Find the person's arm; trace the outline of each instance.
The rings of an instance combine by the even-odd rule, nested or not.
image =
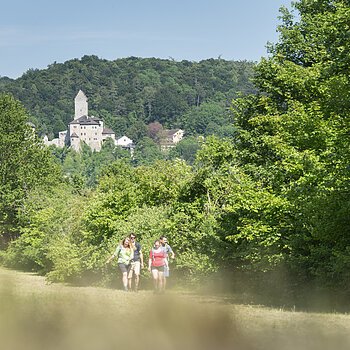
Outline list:
[[[144,265],[143,256],[142,250],[139,251],[140,257],[141,266],[143,269]]]
[[[175,257],[175,255],[170,245],[168,245],[169,252],[171,255],[171,259],[174,259]]]
[[[107,258],[106,264],[110,263],[115,257],[116,256],[114,252],[108,259]]]
[[[151,249],[149,256],[148,270],[151,271],[152,261],[153,258],[152,254],[152,250]]]
[[[116,249],[116,251],[107,259],[106,264],[110,263],[111,259],[112,260],[117,256],[118,256],[120,250],[120,246],[119,245]]]
[[[105,263],[107,264],[110,263],[111,260],[115,257],[114,252],[107,260]]]

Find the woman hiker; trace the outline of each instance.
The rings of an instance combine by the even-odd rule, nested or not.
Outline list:
[[[119,268],[122,273],[122,281],[124,289],[124,291],[128,291],[128,273],[130,269],[131,265],[131,260],[133,259],[134,253],[134,249],[133,244],[130,239],[129,237],[125,237],[117,246],[115,251],[106,262],[107,263],[108,263],[117,256],[117,261]]]
[[[150,251],[149,258],[149,264],[148,269],[152,274],[153,281],[154,287],[154,293],[163,293],[164,291],[163,276],[165,267],[168,268],[167,254],[161,246],[160,240],[156,240],[153,247]]]

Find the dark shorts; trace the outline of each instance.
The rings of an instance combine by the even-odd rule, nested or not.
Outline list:
[[[122,263],[118,263],[118,265],[122,273],[123,273],[127,272],[126,273],[130,270],[130,266],[132,266],[130,264],[128,265]]]
[[[160,272],[164,272],[164,266],[157,266],[159,267],[155,266],[153,266],[152,265],[151,270],[158,270]]]

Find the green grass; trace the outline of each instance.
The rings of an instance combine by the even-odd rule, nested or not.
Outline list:
[[[277,349],[340,350],[350,349],[350,316],[346,314],[324,313],[308,313],[257,306],[235,304],[219,296],[205,297],[189,293],[169,291],[166,295],[156,296],[149,291],[141,291],[137,293],[127,293],[118,290],[90,287],[72,287],[61,284],[47,284],[44,278],[33,274],[9,270],[0,268],[0,340],[2,349],[48,350],[52,349],[59,350],[82,349],[86,350],[151,349],[173,350],[186,349]]]

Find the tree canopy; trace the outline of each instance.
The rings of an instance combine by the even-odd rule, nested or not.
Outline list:
[[[284,202],[279,215],[271,217],[270,227],[276,227],[274,221],[279,217],[276,245],[288,267],[303,281],[318,281],[325,284],[349,286],[348,248],[349,244],[349,207],[347,199],[349,188],[349,80],[349,62],[346,53],[349,43],[347,34],[350,15],[349,1],[335,0],[301,1],[294,3],[294,9],[298,11],[298,19],[294,20],[293,13],[284,8],[281,15],[282,23],[278,28],[281,35],[278,43],[270,47],[271,58],[262,60],[257,67],[255,82],[260,92],[257,96],[235,100],[233,107],[238,133],[235,143],[238,147],[242,166],[255,180],[259,182],[279,200]]]
[[[106,120],[107,125],[120,136],[126,133],[135,141],[142,138],[138,134],[147,124],[157,121],[161,123],[167,128],[183,127],[179,122],[181,116],[193,107],[212,100],[229,103],[239,93],[247,93],[255,91],[250,79],[253,75],[254,62],[244,61],[228,61],[221,59],[209,59],[198,62],[184,61],[179,62],[165,59],[131,57],[109,61],[93,56],[83,56],[82,58],[52,64],[43,70],[29,70],[21,77],[15,80],[0,77],[0,91],[11,93],[22,102],[31,115],[31,121],[36,124],[41,133],[48,134],[50,138],[62,131],[72,119],[74,97],[81,88],[88,95],[90,113]]]

